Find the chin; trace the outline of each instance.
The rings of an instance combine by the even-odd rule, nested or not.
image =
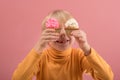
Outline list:
[[[54,46],[53,48],[59,51],[63,51],[66,50],[71,47],[70,45],[68,46]]]

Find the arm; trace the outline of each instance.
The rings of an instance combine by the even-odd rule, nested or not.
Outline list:
[[[89,55],[85,56],[84,57],[81,64],[82,64],[82,67],[83,71],[87,72],[85,73],[90,73],[95,80],[113,80],[113,73],[110,67],[101,56],[99,56],[97,52],[92,48],[91,49],[91,53]]]
[[[39,71],[39,65],[38,67],[39,63],[40,55],[36,53],[34,49],[33,48],[30,52],[25,58],[18,66],[16,70],[14,72],[12,78],[12,80],[32,80],[32,78],[34,75],[35,74]]]
[[[85,32],[84,32],[80,30],[76,30],[78,31],[73,31],[72,34],[75,38],[79,45],[79,47],[83,50],[83,54],[85,55],[83,55],[81,63],[83,71],[91,73],[92,77],[96,80],[113,80],[113,75],[112,71],[110,67],[105,61],[105,60],[102,59],[102,57],[100,57],[96,51],[92,48],[90,46],[87,41],[86,35]]]
[[[43,51],[46,47],[48,43],[48,42],[55,41],[57,38],[58,40],[58,33],[56,33],[54,29],[47,29],[43,31],[40,38],[34,47],[34,49],[32,49],[28,55],[26,57],[19,65],[17,69],[15,71],[13,75],[12,80],[32,80],[33,75],[37,73],[38,72],[40,68],[39,69],[40,60],[40,56],[42,56],[42,53]]]

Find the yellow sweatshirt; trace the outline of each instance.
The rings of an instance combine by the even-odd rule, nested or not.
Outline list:
[[[103,60],[93,48],[91,48],[91,52],[90,55],[86,56],[84,54],[82,50],[80,49],[76,49],[70,48],[64,51],[58,51],[52,48],[51,48],[44,50],[39,56],[38,52],[37,54],[33,48],[21,63],[20,63],[18,67],[15,71],[12,77],[12,80],[32,80],[33,76],[36,76],[36,80],[82,80],[82,77],[83,73],[90,73],[94,80],[113,80],[113,74],[111,69],[107,63]]]

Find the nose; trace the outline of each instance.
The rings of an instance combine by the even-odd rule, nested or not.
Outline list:
[[[65,38],[66,34],[65,28],[63,26],[60,31],[60,36],[61,38]]]

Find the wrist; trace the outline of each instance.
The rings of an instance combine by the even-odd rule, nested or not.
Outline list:
[[[41,54],[43,50],[42,46],[41,48],[40,45],[38,43],[34,46],[34,50],[39,54]]]
[[[84,52],[84,53],[86,56],[90,54],[91,52],[91,48],[89,44],[88,43],[84,43],[81,48]]]
[[[89,48],[89,50],[84,51],[84,55],[87,56],[91,54],[91,48]]]

